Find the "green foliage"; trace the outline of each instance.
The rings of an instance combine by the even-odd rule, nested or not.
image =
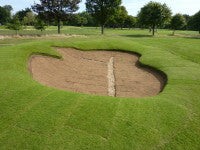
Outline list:
[[[23,22],[24,17],[26,17],[27,13],[32,12],[30,8],[26,8],[24,9],[17,12],[16,12],[15,16],[16,14],[19,18],[20,22]]]
[[[46,21],[53,22],[51,21],[57,22],[58,29],[58,33],[60,33],[61,25],[61,21],[64,21],[69,20],[68,15],[78,10],[78,4],[82,1],[80,0],[55,0],[40,0],[40,4],[35,4],[32,8],[37,14],[38,12],[39,17],[45,20]]]
[[[106,25],[106,26],[114,28],[119,27],[117,26],[117,22],[115,16],[116,15],[114,15],[110,17]]]
[[[186,22],[186,24],[184,28],[182,29],[188,30],[189,28],[188,24],[190,19],[191,19],[191,16],[186,14],[184,14],[183,17],[185,18]]]
[[[96,26],[95,20],[94,19],[88,12],[84,11],[84,12],[79,13],[79,15],[87,20],[87,21],[86,25],[89,26]]]
[[[138,15],[140,24],[146,27],[151,27],[153,30],[153,36],[154,34],[154,30],[156,27],[160,27],[169,21],[169,20],[171,16],[171,11],[167,6],[166,4],[162,4],[158,2],[152,2],[152,1],[148,3],[148,4],[141,8],[141,10]]]
[[[114,16],[115,19],[118,26],[122,28],[123,28],[125,24],[124,24],[126,19],[128,15],[128,13],[125,7],[124,6],[120,6],[117,10]]]
[[[116,27],[120,27],[121,29],[124,28],[133,28],[135,26],[136,22],[136,18],[130,15],[128,15],[128,13],[125,7],[124,6],[120,6],[117,10],[115,14],[109,19],[106,25],[106,26],[115,28]]]
[[[1,25],[5,25],[7,23],[11,20],[11,16],[12,6],[8,5],[6,5],[2,7],[0,5],[0,23]]]
[[[73,25],[78,26],[82,26],[87,24],[88,23],[87,18],[80,15],[81,14],[78,14],[74,15],[72,20],[71,23]]]
[[[38,18],[35,20],[37,20],[34,25],[34,28],[41,31],[45,30],[47,25],[46,24],[45,22]]]
[[[18,15],[15,15],[11,21],[11,23],[9,23],[6,25],[8,29],[13,30],[17,31],[16,32],[17,35],[18,33],[18,32],[21,28],[22,30],[22,25],[19,19]]]
[[[125,20],[125,23],[124,23],[126,27],[131,28],[135,27],[137,22],[137,19],[134,17],[130,15],[128,15]]]
[[[173,34],[174,36],[175,30],[183,28],[186,24],[186,20],[184,16],[180,14],[176,14],[176,15],[172,17],[171,23],[171,27],[174,31]]]
[[[193,16],[191,18],[189,21],[189,23],[188,23],[191,29],[198,31],[199,31],[199,35],[200,33],[200,11],[198,12]]]
[[[24,16],[23,23],[26,25],[34,25],[35,21],[35,17],[36,17],[34,13],[32,12],[27,12],[25,18]]]
[[[97,21],[101,26],[102,28],[102,34],[104,34],[104,27],[105,25],[112,16],[113,15],[114,15],[121,3],[121,0],[86,0],[86,6],[87,12],[91,14]]]

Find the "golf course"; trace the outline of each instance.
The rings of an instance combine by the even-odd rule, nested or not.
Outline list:
[[[146,36],[142,34],[145,31],[133,30],[124,30],[124,35],[118,35],[118,31],[113,30],[111,34],[109,33],[103,36],[96,35],[80,36],[52,37],[54,36],[35,38],[8,38],[0,41],[0,129],[0,150],[15,149],[69,149],[92,149],[108,149],[112,150],[147,149],[199,149],[200,127],[200,103],[199,99],[200,95],[200,45],[199,38],[192,37],[178,36]],[[107,50],[133,52],[141,55],[139,62],[141,66],[147,66],[165,74],[167,80],[164,89],[158,95],[144,98],[113,97],[96,95],[91,95],[61,90],[46,86],[34,80],[29,71],[29,60],[32,55],[38,55],[51,57],[55,59],[62,59],[62,55],[55,48],[72,48],[84,51],[96,51]]]
[[[14,0],[10,1],[0,1],[0,150],[200,150],[200,19],[199,0],[185,0],[177,1],[165,0],[145,1],[132,0],[25,0]]]

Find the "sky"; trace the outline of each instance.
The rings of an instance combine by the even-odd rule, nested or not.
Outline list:
[[[162,3],[166,3],[173,13],[174,14],[178,13],[185,14],[193,15],[200,10],[200,0],[152,0],[153,1],[161,2]],[[131,15],[136,16],[138,12],[141,8],[151,0],[127,0],[122,0],[122,5],[125,6],[130,16]],[[25,8],[29,7],[35,3],[33,2],[39,2],[39,0],[0,0],[0,6],[8,5],[12,5],[12,6],[14,10],[13,12],[15,13],[15,12]],[[82,0],[82,1],[79,6],[80,6],[79,12],[84,11],[85,9],[85,1],[87,0]]]

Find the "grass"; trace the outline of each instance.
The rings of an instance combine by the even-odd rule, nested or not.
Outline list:
[[[24,149],[29,150],[59,149],[74,150],[86,149],[97,150],[160,150],[174,150],[183,149],[198,150],[200,147],[199,140],[200,142],[200,43],[199,39],[184,37],[160,37],[138,36],[136,35],[143,35],[144,31],[108,31],[106,36],[91,35],[85,38],[78,37],[66,38],[51,37],[47,38],[11,39],[5,39],[0,41],[0,43],[14,43],[14,46],[0,46],[0,150],[16,149],[20,150]],[[54,89],[44,86],[37,82],[29,75],[27,63],[30,55],[34,53],[45,53],[49,55],[61,56],[51,47],[55,46],[64,47],[72,47],[83,50],[104,49],[108,49],[132,51],[142,54],[140,61],[142,64],[154,67],[166,73],[168,80],[167,84],[163,92],[156,96],[148,98],[114,98],[110,97],[81,94]],[[122,33],[127,32],[127,34]]]
[[[130,37],[134,36],[135,37],[151,36],[151,34],[148,29],[137,29],[137,28],[129,30],[130,29],[122,29],[124,30],[119,29],[115,29],[107,28],[109,29],[105,29],[105,34],[108,35],[118,35]],[[60,31],[64,34],[70,34],[89,35],[96,35],[101,33],[99,32],[101,32],[99,27],[81,27],[67,26],[63,26],[61,30],[63,31]],[[34,28],[30,26],[26,26],[24,30],[20,30],[19,33],[21,35],[36,35],[53,34],[57,34],[57,27],[55,26],[49,26],[46,30],[41,32],[41,31],[33,29]],[[186,35],[195,36],[199,37],[199,33],[196,31],[187,31],[177,30],[175,33],[179,35],[186,36]],[[15,31],[6,29],[2,25],[2,28],[0,25],[0,35],[15,35],[16,33]],[[167,36],[172,35],[172,31],[171,30],[163,29],[158,29],[157,35]]]

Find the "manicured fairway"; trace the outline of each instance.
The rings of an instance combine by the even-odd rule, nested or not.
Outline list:
[[[29,150],[59,150],[63,149],[68,150],[133,150],[158,150],[156,149],[173,150],[196,150],[200,149],[200,66],[200,39],[184,37],[148,37],[129,35],[131,36],[97,36],[65,38],[30,39],[24,40],[10,40],[1,41],[1,43],[13,43],[17,44],[13,46],[0,46],[0,150],[20,150],[24,149]],[[54,57],[60,56],[52,47],[71,47],[83,50],[105,49],[114,50],[123,50],[136,52],[141,54],[140,62],[145,65],[151,66],[166,73],[168,79],[167,84],[163,92],[156,96],[148,98],[118,98],[80,94],[64,91],[46,87],[34,80],[30,75],[28,69],[28,63],[29,57],[33,54],[54,55]]]

